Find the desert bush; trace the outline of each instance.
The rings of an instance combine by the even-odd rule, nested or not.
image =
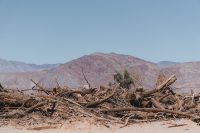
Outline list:
[[[114,77],[114,81],[120,84],[120,87],[128,89],[130,89],[132,84],[133,86],[134,84],[134,82],[132,78],[127,70],[124,70],[123,74],[119,73],[121,72],[116,71],[116,72],[113,77]]]

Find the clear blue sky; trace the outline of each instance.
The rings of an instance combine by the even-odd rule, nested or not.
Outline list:
[[[62,63],[81,56],[95,52],[113,52],[132,55],[148,60],[156,62],[163,60],[180,61],[178,62],[200,60],[200,0],[0,0],[0,58],[11,60],[17,60],[32,63],[42,64],[43,63]]]

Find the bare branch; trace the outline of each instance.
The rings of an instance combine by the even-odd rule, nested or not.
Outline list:
[[[91,87],[91,85],[86,76],[84,72],[83,67],[81,67],[81,71],[84,79],[85,80],[89,87],[90,89]]]

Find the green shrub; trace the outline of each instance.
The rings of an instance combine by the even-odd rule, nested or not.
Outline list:
[[[132,84],[133,86],[134,84],[134,82],[132,78],[127,70],[124,70],[123,74],[122,74],[117,71],[116,72],[114,75],[114,81],[120,84],[120,87],[128,89],[130,89]]]

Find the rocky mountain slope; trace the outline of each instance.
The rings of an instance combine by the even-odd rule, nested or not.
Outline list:
[[[26,67],[15,69],[8,69],[10,67],[4,67],[9,70],[9,71],[13,70],[15,72],[1,72],[2,68],[0,64],[0,81],[5,87],[12,88],[29,89],[34,85],[30,81],[31,78],[45,87],[53,87],[57,86],[56,80],[62,86],[67,86],[76,88],[85,85],[86,83],[83,77],[82,70],[91,84],[93,86],[108,85],[108,83],[113,81],[113,74],[117,71],[122,71],[126,68],[137,81],[137,85],[141,85],[148,89],[154,88],[157,77],[160,72],[164,73],[167,77],[173,74],[177,76],[178,80],[175,84],[175,87],[182,91],[189,91],[192,89],[200,92],[200,62],[175,63],[167,62],[162,62],[158,64],[150,62],[131,56],[127,55],[123,55],[112,53],[108,54],[104,53],[95,53],[93,54],[84,56],[66,63],[53,68],[49,67],[46,67],[47,70],[44,70],[36,65],[30,65],[35,67],[34,68]]]
[[[86,84],[84,78],[83,79],[82,69],[92,86],[107,85],[108,85],[108,83],[113,81],[113,74],[117,71],[122,71],[126,69],[132,74],[130,75],[137,77],[140,81],[139,83],[145,86],[145,87],[152,88],[154,85],[157,76],[156,76],[158,72],[158,68],[156,64],[131,56],[125,55],[121,55],[113,53],[109,54],[101,53],[95,53],[93,54],[84,56],[80,58],[64,64],[59,66],[59,67],[52,69],[48,72],[45,78],[41,81],[42,85],[47,87],[56,85],[56,79],[58,80],[60,85],[63,86],[77,87]]]

